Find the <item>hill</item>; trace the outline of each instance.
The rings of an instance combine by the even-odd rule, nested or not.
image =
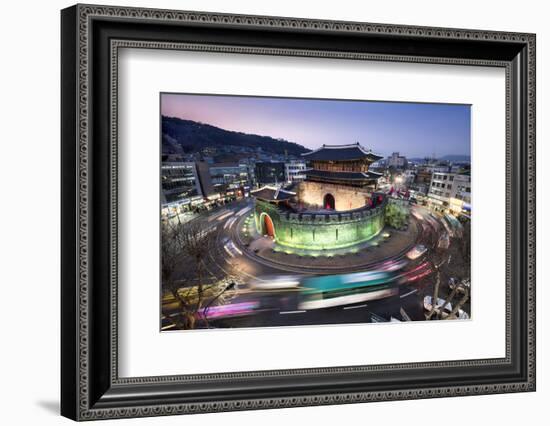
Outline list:
[[[222,129],[214,126],[190,120],[184,120],[179,118],[162,116],[162,148],[163,154],[178,153],[192,153],[204,151],[207,147],[213,150],[222,149],[227,150],[228,147],[234,147],[238,150],[254,152],[259,148],[264,152],[274,154],[285,154],[297,156],[310,150],[296,143],[261,135],[249,134]]]

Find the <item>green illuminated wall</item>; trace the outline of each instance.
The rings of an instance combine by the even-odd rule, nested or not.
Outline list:
[[[317,250],[343,248],[367,241],[379,233],[384,227],[385,204],[373,209],[357,210],[349,213],[337,212],[333,214],[303,214],[291,213],[269,203],[256,199],[255,215],[256,227],[260,233],[265,233],[263,216],[268,214],[274,224],[275,232],[275,238],[278,244],[296,248]]]

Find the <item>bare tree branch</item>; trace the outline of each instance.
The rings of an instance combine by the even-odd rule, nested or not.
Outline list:
[[[186,223],[174,223],[166,222],[162,224],[161,256],[163,289],[171,294],[179,305],[180,313],[177,317],[177,326],[184,329],[195,328],[197,316],[201,315],[201,310],[205,303],[206,299],[205,291],[215,286],[206,283],[207,261],[208,256],[216,246],[219,233],[217,226],[204,227],[199,221],[191,221]],[[196,286],[181,286],[181,280],[176,279],[177,270],[180,265],[185,265],[195,272]],[[202,314],[202,319],[208,328],[208,319]]]

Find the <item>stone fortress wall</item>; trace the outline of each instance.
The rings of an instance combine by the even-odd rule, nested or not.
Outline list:
[[[363,200],[361,208],[343,212],[294,213],[285,208],[257,199],[254,214],[257,230],[262,234],[267,234],[266,220],[273,221],[274,238],[277,243],[284,246],[303,249],[319,250],[344,248],[367,241],[375,236],[383,229],[385,222],[385,211],[387,200],[385,199],[382,204],[374,208],[368,208]],[[349,187],[345,189],[353,191]],[[340,194],[339,198],[344,198]]]
[[[335,202],[335,211],[344,211],[364,208],[371,196],[371,192],[363,188],[327,183],[323,183],[311,181],[304,181],[299,183],[296,189],[297,197],[303,204],[318,208],[323,208],[324,198],[326,194],[330,194],[334,196]]]

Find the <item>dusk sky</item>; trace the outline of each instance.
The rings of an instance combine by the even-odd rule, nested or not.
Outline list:
[[[228,130],[282,138],[314,150],[324,144],[347,144],[358,142],[365,147],[385,156],[395,152],[411,157],[455,155],[470,155],[470,105],[460,105],[328,100],[201,95],[161,94],[161,114],[166,116],[198,121]]]

